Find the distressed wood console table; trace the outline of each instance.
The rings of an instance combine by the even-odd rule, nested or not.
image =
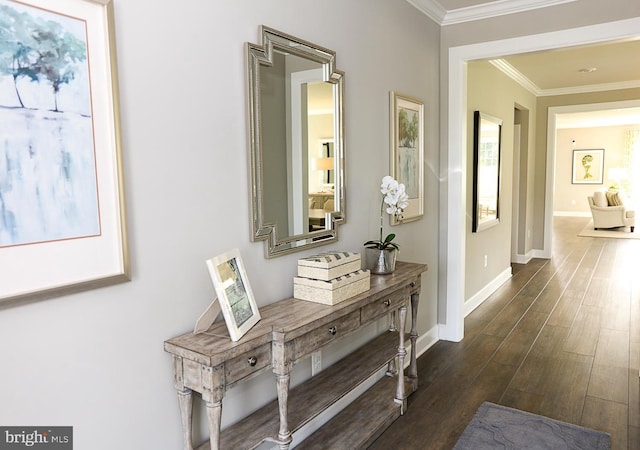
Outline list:
[[[328,408],[382,368],[387,366],[387,375],[296,448],[363,448],[371,444],[406,409],[406,398],[418,386],[416,361],[417,313],[421,274],[428,269],[424,264],[398,262],[396,270],[392,275],[371,275],[371,289],[331,307],[292,298],[282,300],[260,308],[262,320],[236,343],[230,340],[224,322],[217,323],[206,332],[196,335],[189,333],[165,341],[164,349],[173,356],[174,385],[177,389],[184,433],[184,449],[192,450],[192,392],[198,392],[205,401],[211,438],[199,449],[252,449],[264,441],[276,442],[283,450],[288,449],[294,432]],[[294,388],[290,390],[290,375],[293,365],[316,351],[386,315],[391,317],[389,330],[366,343],[355,351]],[[223,396],[227,389],[268,369],[272,370],[276,378],[277,399],[220,432]],[[409,303],[412,311],[409,338],[412,343],[408,373],[404,375],[406,316]]]

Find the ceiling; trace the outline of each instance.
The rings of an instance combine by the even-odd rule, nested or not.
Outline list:
[[[490,62],[537,96],[557,95],[640,87],[640,59],[635,55],[640,55],[640,32],[638,39],[603,43],[506,56]],[[476,0],[406,0],[442,26],[499,16],[571,2],[576,0],[500,0],[496,1]],[[598,122],[599,112],[573,114],[562,123],[558,122],[558,126],[568,127],[579,126],[593,126],[594,122],[603,125],[640,123],[640,115],[637,108],[608,111],[602,114],[602,122]]]
[[[640,87],[640,59],[631,55],[640,55],[640,39],[636,40],[612,42],[586,46],[572,47],[540,52],[521,54],[504,57],[494,63],[506,71],[514,70],[513,77],[520,77],[520,82],[536,95],[557,95],[573,93],[599,91],[626,88]]]

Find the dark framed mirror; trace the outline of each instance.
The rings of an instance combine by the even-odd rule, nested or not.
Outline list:
[[[501,142],[502,120],[476,110],[474,114],[473,165],[473,195],[472,232],[478,232],[498,224],[500,220],[499,207],[501,160]]]

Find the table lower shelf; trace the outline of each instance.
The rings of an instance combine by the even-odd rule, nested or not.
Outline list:
[[[399,338],[398,333],[389,331],[382,334],[300,385],[290,390],[288,404],[288,418],[292,434],[350,392],[367,379],[377,372],[396,356]],[[279,422],[278,402],[275,400],[222,431],[220,449],[247,450],[253,449],[265,441],[277,441]],[[400,405],[393,401],[397,377],[386,377],[382,381],[390,382],[391,386],[385,386],[384,398],[398,406],[398,416],[400,412]],[[198,450],[206,450],[210,448],[208,443],[204,443]],[[379,382],[369,390],[378,389]]]
[[[302,450],[356,450],[368,448],[402,413],[402,405],[394,400],[392,395],[397,384],[397,377],[384,377],[352,403],[314,433],[294,448]]]

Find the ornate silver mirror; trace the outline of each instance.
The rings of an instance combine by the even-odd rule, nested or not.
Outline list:
[[[249,96],[252,217],[252,241],[265,240],[265,256],[269,258],[333,242],[338,239],[337,226],[345,221],[345,190],[342,98],[343,74],[335,68],[335,52],[267,27],[261,26],[262,45],[247,43]]]

